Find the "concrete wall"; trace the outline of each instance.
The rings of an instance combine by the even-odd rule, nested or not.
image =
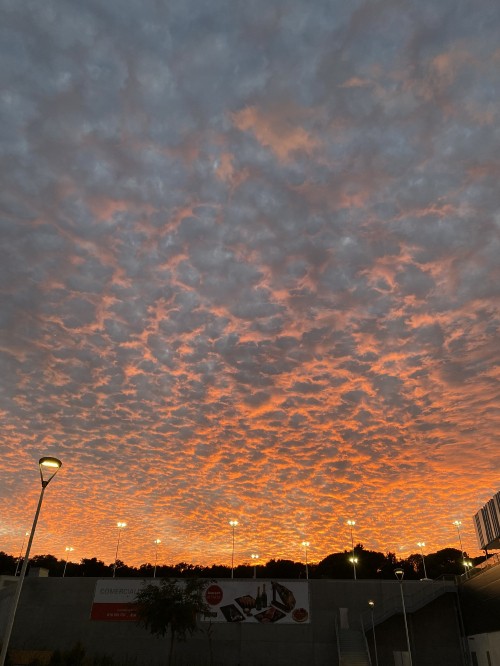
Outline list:
[[[310,585],[311,623],[302,625],[217,624],[213,626],[212,644],[215,666],[338,666],[335,620],[340,608],[348,608],[350,626],[359,628],[361,613],[366,611],[368,599],[374,599],[379,607],[389,606],[401,598],[398,581],[363,581],[311,580]],[[133,623],[91,621],[89,617],[97,578],[29,578],[25,581],[10,645],[12,649],[35,650],[71,649],[80,640],[89,654],[108,654],[118,663],[133,663],[144,666],[166,663],[168,639],[156,639]],[[455,593],[447,595],[408,615],[415,651],[414,666],[457,666],[461,664],[459,625],[456,618]],[[393,665],[392,651],[407,649],[402,615],[396,615],[377,627],[377,643],[380,653],[388,656],[379,664]],[[211,663],[207,633],[201,632],[175,647],[175,666],[207,666]],[[0,589],[0,632],[5,625],[12,588]],[[405,595],[417,594],[423,585],[434,585],[416,581],[405,583]]]

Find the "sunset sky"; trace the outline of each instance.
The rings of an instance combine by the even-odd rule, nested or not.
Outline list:
[[[161,538],[160,562],[231,563],[231,518],[240,521],[235,533],[235,563],[282,557],[303,561],[302,540],[310,541],[309,562],[351,546],[347,519],[355,519],[354,539],[370,549],[409,555],[423,539],[429,552],[459,544],[453,520],[461,520],[464,549],[479,554],[471,517],[500,487],[499,327],[500,321],[500,3],[494,0],[35,0],[1,0],[1,136],[0,481],[0,549],[18,556],[25,531],[31,526],[40,489],[37,462],[41,455],[59,456],[64,465],[47,490],[32,552],[65,557],[65,546],[75,547],[74,556],[114,561],[118,520],[127,522],[118,556],[130,565],[154,560],[154,539]]]

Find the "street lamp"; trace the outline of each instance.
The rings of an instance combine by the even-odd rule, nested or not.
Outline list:
[[[158,538],[154,540],[155,548],[155,552],[154,571],[153,575],[154,579],[156,577],[157,561],[158,547],[160,543],[161,545],[161,540]]]
[[[377,647],[375,630],[374,619],[374,612],[375,602],[372,600],[368,600],[368,604],[371,610],[372,626],[372,630],[374,646],[375,662],[375,666],[378,666],[378,660]]]
[[[307,550],[310,545],[310,542],[306,541],[303,541],[302,544],[305,550],[305,560],[306,576],[307,581],[308,579],[308,563]]]
[[[127,523],[125,522],[120,521],[118,522],[117,523],[118,533],[117,548],[116,546],[115,560],[113,570],[113,576],[111,577],[115,578],[116,576],[117,565],[120,540],[121,532],[127,525]]]
[[[427,581],[427,575],[425,562],[425,558],[423,550],[426,544],[422,541],[423,542],[418,542],[416,545],[421,549],[422,561],[423,565],[424,577]]]
[[[66,569],[68,561],[69,555],[69,553],[74,551],[74,548],[72,547],[66,547],[65,550],[66,554],[66,558],[64,567],[62,577],[65,577]]]
[[[253,573],[253,577],[255,580],[257,576],[256,573],[256,568],[257,564],[256,561],[259,557],[259,555],[254,553],[252,553],[251,556],[252,560],[254,560]]]
[[[40,478],[42,487],[34,519],[29,538],[20,575],[12,601],[12,605],[10,611],[3,640],[2,649],[0,656],[0,666],[4,666],[11,634],[13,627],[17,608],[28,564],[30,552],[39,516],[45,489],[63,464],[59,459],[51,457],[42,457],[39,461]]]
[[[409,634],[404,596],[403,589],[403,582],[404,572],[402,568],[394,569],[394,572],[400,584],[400,589],[404,620],[406,634],[408,655],[409,657],[409,666],[412,666],[412,661]]]
[[[468,567],[465,562],[465,554],[463,548],[460,528],[462,524],[461,520],[456,520],[452,523],[456,526],[458,534],[460,546],[460,548],[462,555],[463,564],[466,575],[468,571]]]
[[[230,520],[229,523],[232,529],[232,550],[231,571],[231,578],[234,578],[234,558],[235,536],[235,527],[239,525],[238,520]]]
[[[355,520],[347,520],[347,525],[349,525],[350,529],[351,542],[352,548],[352,556],[350,560],[353,565],[353,577],[355,581],[356,579],[356,567],[357,559],[355,556],[354,548],[353,531],[353,527],[356,523]]]
[[[17,576],[21,561],[23,553],[24,545],[26,537],[30,534],[29,532],[25,532],[25,534],[23,538],[22,544],[19,557],[18,557],[16,565],[15,574],[13,575]]]

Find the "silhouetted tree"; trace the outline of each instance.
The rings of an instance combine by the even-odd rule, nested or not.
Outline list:
[[[112,575],[112,569],[102,561],[95,558],[83,558],[81,561],[81,570],[83,576],[92,577],[104,577]]]
[[[209,613],[209,607],[203,594],[208,582],[193,578],[187,578],[181,581],[173,579],[161,579],[158,584],[150,584],[140,590],[137,596],[139,624],[147,628],[155,636],[165,636],[170,630],[170,645],[168,657],[168,664],[172,664],[172,656],[176,638],[184,641],[188,633],[192,634],[198,629],[197,622],[197,613]]]
[[[268,577],[279,578],[299,578],[299,574],[303,574],[304,566],[303,564],[286,559],[271,559],[266,564],[264,568],[265,575]]]
[[[14,557],[0,550],[0,575],[14,575],[16,568],[17,558]]]

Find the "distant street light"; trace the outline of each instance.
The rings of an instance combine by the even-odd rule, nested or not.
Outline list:
[[[465,562],[465,555],[462,543],[460,526],[461,527],[462,523],[460,520],[456,520],[452,523],[456,526],[458,534],[459,541],[463,564],[465,572],[466,573],[468,572],[468,568]]]
[[[17,560],[15,572],[15,574],[13,575],[17,576],[21,561],[23,553],[24,545],[26,538],[30,534],[27,530],[24,535],[23,539],[19,556]]]
[[[254,579],[257,577],[256,572],[257,574],[256,569],[257,564],[256,560],[260,557],[258,556],[260,555],[253,553],[251,555],[252,560],[254,560],[253,573],[253,577]]]
[[[51,457],[42,457],[39,461],[39,466],[41,482],[42,487],[26,550],[20,575],[16,586],[16,590],[13,596],[12,603],[6,626],[0,657],[0,666],[4,666],[17,608],[29,560],[29,556],[44,495],[45,489],[56,474],[62,465],[59,459]]]
[[[402,604],[404,620],[406,634],[408,655],[409,657],[409,666],[412,666],[412,661],[409,634],[404,596],[403,589],[403,581],[404,573],[403,569],[399,568],[394,570],[394,572],[400,584],[400,588]]]
[[[69,557],[69,553],[73,552],[75,548],[71,547],[66,547],[65,550],[66,554],[66,558],[64,567],[62,577],[65,577],[66,569],[68,562]]]
[[[158,538],[154,540],[155,547],[155,551],[154,570],[153,576],[154,578],[156,577],[157,563],[158,547],[161,543],[161,540]]]
[[[371,610],[372,626],[372,630],[374,645],[375,662],[375,666],[378,666],[378,660],[377,647],[375,630],[374,617],[374,612],[375,602],[372,600],[368,600],[368,604]]]
[[[302,544],[305,550],[305,562],[306,576],[306,580],[308,580],[308,561],[307,550],[310,545],[310,542],[306,541],[303,541]]]
[[[229,523],[232,529],[232,550],[231,571],[231,578],[234,578],[234,559],[235,537],[235,527],[239,525],[238,520],[230,520]]]
[[[113,570],[113,576],[111,577],[115,578],[116,577],[116,573],[118,560],[118,555],[120,542],[121,532],[127,525],[127,523],[125,522],[119,521],[118,523],[117,521],[118,535],[117,544],[115,556],[115,560]]]
[[[425,562],[425,558],[423,550],[426,544],[422,541],[417,543],[417,546],[420,547],[421,551],[423,567],[424,575],[424,577],[427,581],[427,575]]]
[[[356,521],[354,520],[347,520],[347,525],[349,525],[350,529],[351,542],[352,548],[352,556],[350,560],[353,565],[353,577],[355,581],[357,577],[356,574],[356,567],[357,559],[355,556],[354,546],[353,533],[353,527],[356,523]]]

